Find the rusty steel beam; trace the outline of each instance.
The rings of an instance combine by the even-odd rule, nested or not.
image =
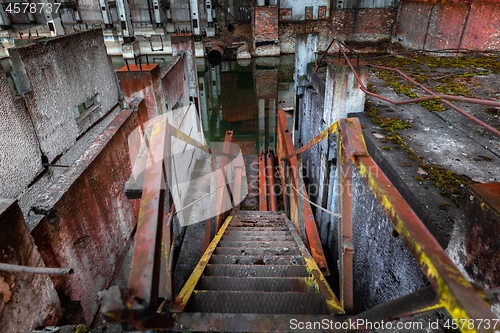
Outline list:
[[[262,211],[268,211],[267,195],[266,172],[265,158],[265,154],[261,148],[261,151],[259,157],[259,210]]]
[[[275,173],[274,154],[269,147],[267,157],[266,176],[268,184],[269,202],[269,211],[278,211],[278,206],[276,193],[275,188],[276,181],[275,177]]]

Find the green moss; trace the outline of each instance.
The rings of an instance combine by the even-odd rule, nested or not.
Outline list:
[[[391,148],[386,146],[382,146],[381,149],[384,150],[390,150]]]
[[[385,140],[381,140],[382,143],[387,143],[389,141]]]
[[[416,181],[423,181],[423,178],[418,176],[414,178]]]

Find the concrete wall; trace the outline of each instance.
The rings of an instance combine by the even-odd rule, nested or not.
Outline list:
[[[18,78],[20,91],[25,93],[27,108],[32,116],[36,131],[40,139],[41,150],[48,157],[49,163],[74,144],[77,137],[84,132],[118,103],[118,89],[111,61],[107,54],[101,30],[95,30],[86,32],[69,35],[65,38],[48,39],[42,43],[32,44],[15,48],[10,50],[15,72]],[[96,95],[99,94],[100,106],[75,118],[74,108]]]
[[[8,81],[3,71],[0,74],[0,183],[0,192],[4,198],[14,198],[22,192],[22,190],[28,186],[42,169],[41,152],[30,120],[24,106],[24,100],[21,98],[14,98],[10,90]]]
[[[129,154],[128,138],[131,132],[141,125],[141,120],[148,116],[144,102],[139,105],[137,110],[123,110],[64,175],[54,183],[33,207],[34,212],[46,215],[31,233],[46,265],[53,267],[72,267],[76,272],[69,276],[53,276],[52,280],[56,289],[64,299],[81,302],[73,317],[73,323],[91,324],[99,306],[97,292],[107,288],[113,280],[123,278],[117,275],[125,255],[132,241],[131,234],[137,219],[139,208],[139,201],[129,200],[124,195],[124,185],[131,175],[131,162]]]
[[[416,1],[403,1],[400,6],[395,33],[392,41],[400,42],[404,47],[433,50],[447,48],[465,48],[485,50],[496,50],[500,45],[500,28],[497,23],[500,18],[500,8],[497,2],[480,2],[476,1],[468,2],[457,1],[456,3],[432,3]]]
[[[39,327],[57,325],[62,316],[61,304],[51,279],[47,275],[0,271],[0,322],[0,332],[27,332]],[[44,263],[36,246],[33,238],[30,234],[18,205],[16,201],[11,199],[0,199],[0,226],[2,230],[0,234],[0,248],[2,255],[2,263],[5,263],[35,267],[45,267]]]

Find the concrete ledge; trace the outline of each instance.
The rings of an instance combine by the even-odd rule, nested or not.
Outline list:
[[[35,213],[47,216],[51,222],[58,217],[58,213],[55,207],[56,204],[72,185],[84,172],[95,159],[104,149],[114,135],[128,118],[135,110],[125,109],[120,113],[96,139],[92,144],[76,162],[72,167],[68,170],[59,178],[58,182],[51,186],[45,194],[43,194],[41,200],[32,205],[32,209]]]

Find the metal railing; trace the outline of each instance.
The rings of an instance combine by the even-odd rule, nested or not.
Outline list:
[[[361,90],[366,94],[393,104],[396,105],[410,104],[433,100],[439,100],[444,104],[458,112],[494,134],[500,137],[500,131],[478,119],[471,114],[458,107],[450,102],[451,101],[465,102],[470,103],[496,107],[500,107],[500,102],[488,100],[472,98],[443,94],[437,94],[408,76],[399,69],[375,65],[365,64],[371,67],[383,70],[387,70],[396,72],[411,83],[417,86],[430,95],[408,100],[396,101],[372,92],[365,87],[354,68],[349,56],[346,53],[344,49],[345,44],[334,37],[318,63],[316,63],[316,72],[321,62],[334,42],[338,43],[339,51],[338,59],[340,60],[342,55],[346,64],[350,67],[353,72]],[[360,55],[359,52],[357,60],[359,66],[359,59]]]
[[[341,215],[338,230],[340,296],[339,300],[347,313],[352,313],[353,305],[352,254],[355,249],[352,242],[352,194],[351,183],[352,169],[356,168],[383,209],[430,282],[437,298],[422,306],[411,309],[406,315],[410,315],[431,309],[444,307],[455,320],[471,320],[477,323],[488,320],[492,323],[498,321],[483,298],[483,293],[477,291],[458,269],[401,195],[368,153],[365,144],[360,124],[358,118],[347,118],[334,123],[297,151],[289,146],[286,154],[280,156],[280,165],[288,164],[293,168],[291,174],[296,175],[297,161],[299,154],[326,138],[336,135],[338,154],[338,174],[341,178],[341,193],[339,193]],[[285,130],[286,118],[284,111],[279,109],[279,121],[278,142],[291,142],[285,138],[289,133]],[[487,329],[483,326],[474,325],[462,328],[467,332],[492,332],[494,328]],[[379,313],[369,319],[373,320],[384,320],[392,316],[386,312],[387,317],[381,318]],[[297,210],[292,209],[292,216]]]
[[[219,154],[220,160],[217,173],[213,172],[216,178],[213,182],[216,186],[212,193],[216,198],[216,233],[230,212],[224,208],[229,200],[231,207],[236,208],[235,202],[239,203],[241,193],[238,189],[242,180],[244,165],[232,164],[227,168],[232,151],[232,131],[227,131],[221,152],[214,150],[200,143],[171,125],[166,120],[154,122],[151,126],[151,134],[140,207],[135,236],[135,243],[128,285],[126,288],[111,289],[101,292],[101,311],[106,318],[115,322],[120,322],[126,329],[171,328],[171,316],[162,315],[163,310],[168,309],[174,302],[173,288],[174,246],[176,235],[173,231],[173,216],[200,201],[203,197],[188,205],[176,210],[171,198],[167,177],[171,163],[170,149],[172,138],[177,138],[211,155],[211,169],[215,171],[215,156]],[[203,248],[204,253],[211,239],[211,219],[208,218]],[[235,187],[234,196],[230,186],[231,182]],[[159,305],[157,301],[161,298],[165,300]]]

